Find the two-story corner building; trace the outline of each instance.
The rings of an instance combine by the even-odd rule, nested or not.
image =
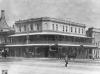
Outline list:
[[[88,36],[93,38],[92,41],[93,45],[94,43],[97,48],[94,48],[92,52],[93,56],[93,58],[100,58],[100,29],[99,28],[95,28],[91,27],[93,28],[89,28],[87,32],[87,34]]]
[[[9,36],[10,40],[11,38],[10,43],[5,47],[9,47],[10,52],[10,56],[14,56],[33,57],[60,57],[66,54],[70,57],[79,58],[91,58],[92,56],[92,52],[91,52],[94,47],[96,47],[96,46],[92,44],[92,37],[90,37],[86,36],[85,25],[83,24],[73,22],[69,21],[61,20],[54,18],[46,17],[43,17],[39,18],[35,18],[24,20],[20,20],[15,22],[14,29],[15,27],[15,34]]]
[[[8,25],[5,18],[5,11],[3,10],[1,10],[0,25],[0,51],[3,49],[5,49],[5,45],[7,44],[8,40],[8,36],[12,34],[13,32],[13,31]]]

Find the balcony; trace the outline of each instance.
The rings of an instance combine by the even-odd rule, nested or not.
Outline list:
[[[30,44],[67,44],[74,45],[72,44],[77,45],[94,45],[92,43],[88,43],[78,42],[64,41],[56,41],[48,40],[50,41],[42,40],[37,40],[33,41],[28,41],[28,44],[27,41],[22,42],[20,41],[15,42],[11,43],[8,43],[8,45],[17,45]]]

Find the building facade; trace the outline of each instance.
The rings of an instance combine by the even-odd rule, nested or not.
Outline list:
[[[9,27],[6,21],[5,15],[5,11],[3,10],[1,10],[0,24],[0,52],[4,49],[6,49],[5,45],[6,45],[8,41],[9,41],[8,36],[14,33],[13,29]],[[0,53],[0,55],[1,55],[1,54]]]
[[[92,41],[93,45],[94,43],[97,48],[95,48],[92,50],[93,58],[96,58],[94,59],[98,58],[97,59],[100,58],[100,29],[99,28],[95,28],[91,27],[93,28],[89,28],[87,32],[87,34],[88,36],[93,38]]]
[[[92,58],[92,49],[97,47],[92,42],[93,38],[89,36],[87,36],[85,28],[86,27],[85,24],[82,24],[69,21],[62,20],[54,18],[46,17],[42,17],[40,18],[35,18],[23,20],[16,21],[14,25],[15,33],[15,34],[9,36],[8,38],[10,39],[8,43],[8,45],[6,45],[7,49],[8,47],[10,51],[9,52],[10,56],[25,57],[62,57],[66,54],[69,56],[67,57],[80,58]]]

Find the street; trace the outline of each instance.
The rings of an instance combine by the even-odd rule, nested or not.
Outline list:
[[[41,59],[40,58],[36,59],[32,58],[30,59],[25,59],[17,61],[16,60],[14,61],[8,61],[5,59],[2,61],[0,62],[0,74],[2,74],[2,70],[8,70],[8,74],[100,74],[100,64],[88,63],[79,63],[69,62],[67,69],[64,65],[65,65],[65,62],[63,61],[57,60],[53,60],[51,61],[45,58]],[[7,61],[3,62],[5,60]]]

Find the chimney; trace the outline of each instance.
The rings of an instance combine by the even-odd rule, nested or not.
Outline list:
[[[5,19],[5,11],[3,10],[1,10],[1,19]]]

